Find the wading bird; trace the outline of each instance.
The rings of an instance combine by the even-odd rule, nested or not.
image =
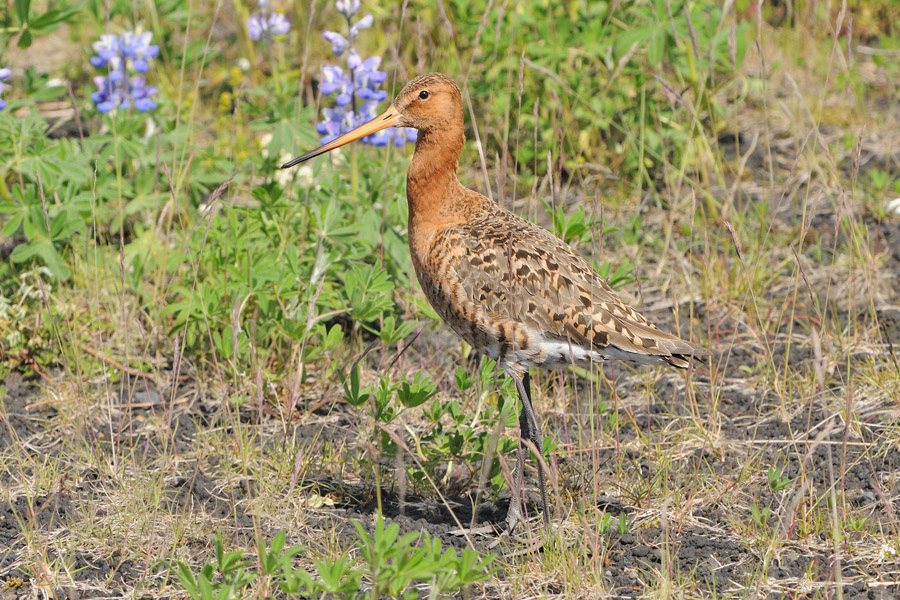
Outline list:
[[[507,211],[483,195],[459,184],[456,165],[464,144],[464,116],[460,89],[450,77],[432,72],[411,80],[384,113],[314,150],[282,165],[285,169],[388,127],[413,127],[419,133],[407,175],[408,231],[412,262],[423,291],[440,317],[474,348],[496,360],[514,380],[522,405],[519,418],[520,440],[525,437],[542,453],[543,439],[532,404],[529,369],[533,367],[558,368],[614,359],[687,368],[692,358],[707,355],[706,349],[660,330],[632,308],[621,301],[602,276],[597,273],[584,258],[551,233]],[[524,460],[521,442],[506,523],[510,534],[523,522],[522,504]],[[541,459],[537,461],[543,519],[549,523],[545,479]]]

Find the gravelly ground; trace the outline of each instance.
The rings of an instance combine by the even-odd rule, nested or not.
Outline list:
[[[604,366],[604,381],[614,382],[614,397],[606,387],[602,397],[621,421],[612,438],[607,430],[595,444],[597,401],[580,381],[561,390],[550,373],[537,377],[539,412],[560,447],[554,456],[561,496],[554,504],[563,540],[602,576],[602,586],[613,598],[642,596],[651,583],[669,578],[688,590],[684,597],[825,598],[839,565],[845,599],[900,599],[900,563],[880,551],[882,539],[897,541],[900,509],[900,405],[895,390],[880,389],[873,373],[900,369],[884,347],[863,346],[848,353],[825,347],[822,353],[842,358],[821,365],[809,323],[813,311],[800,288],[796,313],[776,325],[766,340],[728,305],[694,303],[695,323],[679,320],[682,336],[691,328],[707,333],[716,356],[711,365],[699,365],[688,387],[682,374]],[[223,411],[225,393],[188,380],[177,390],[125,378],[119,392],[133,407],[115,411],[93,405],[100,384],[85,385],[74,392],[61,369],[49,381],[7,376],[0,417],[0,600],[36,597],[32,582],[62,598],[174,595],[155,556],[169,556],[174,530],[179,530],[177,557],[195,562],[208,558],[213,531],[227,530],[232,544],[252,547],[254,536],[287,529],[294,543],[348,548],[356,536],[352,519],[371,525],[377,504],[374,484],[335,470],[335,463],[365,452],[359,411],[332,401],[339,395],[334,388],[311,390],[300,405],[323,404],[313,413],[298,412],[287,435],[269,406],[260,421],[255,407],[247,405],[238,413]],[[882,259],[875,278],[856,283],[834,267],[836,256],[805,256],[804,284],[834,301],[827,312],[833,320],[880,332],[880,340],[900,346],[900,222],[864,218],[872,248]],[[447,506],[432,494],[402,489],[392,477],[381,493],[384,515],[404,532],[428,530],[448,546],[463,547],[469,542],[451,531],[471,521],[474,485],[448,486]],[[275,456],[284,439],[297,440],[313,457],[338,450],[326,473],[306,473],[294,486],[257,480],[253,471],[239,478],[229,459],[234,447],[214,447],[211,431],[231,432],[237,417],[259,436],[253,443]],[[844,541],[836,552],[826,522],[811,522],[813,509],[835,499],[861,527],[843,526]],[[622,513],[629,524],[625,534],[580,521],[571,506],[590,501],[616,519]],[[413,350],[446,373],[455,358],[433,350],[453,336],[442,329],[422,337]],[[588,597],[594,583],[573,589],[572,579],[534,576],[536,594]],[[109,448],[118,445],[126,468],[91,463],[92,456],[68,456],[73,447]],[[835,213],[821,209],[809,223],[825,249],[836,247]],[[478,524],[498,523],[506,512],[508,496],[479,498]],[[675,330],[671,306],[645,288],[642,307],[663,306],[647,315],[664,328]],[[871,306],[854,305],[843,291],[864,283],[877,301]],[[764,469],[774,464],[792,483],[780,492],[769,487]],[[506,559],[505,570],[541,562],[541,551]],[[796,206],[777,217],[777,227],[796,227]],[[771,285],[772,297],[788,296],[796,278],[786,276],[788,286]],[[754,525],[753,509],[771,511],[765,529]],[[507,588],[488,586],[485,596],[516,597]],[[747,168],[764,168],[761,149],[752,156]],[[765,376],[746,377],[762,363],[773,367]],[[141,489],[160,489],[160,497],[142,498]],[[474,544],[484,551],[493,538],[475,538]],[[533,512],[537,499],[532,476],[529,503]],[[157,473],[156,486],[145,485],[147,473]],[[793,369],[791,385],[781,378],[786,367]],[[820,376],[826,385],[812,394],[814,380]],[[312,505],[311,498],[326,498],[332,504]]]
[[[567,502],[585,501],[584,490],[597,490],[593,497],[613,518],[624,512],[631,525],[623,535],[566,518],[562,536],[579,549],[597,547],[602,556],[602,584],[613,596],[625,598],[643,595],[652,573],[668,571],[672,579],[689,578],[699,595],[778,598],[816,597],[833,578],[836,556],[829,537],[802,534],[803,514],[791,511],[834,483],[837,492],[867,524],[860,532],[849,531],[839,559],[845,599],[883,599],[900,597],[900,565],[873,552],[872,532],[896,533],[900,499],[900,447],[894,444],[900,414],[896,397],[866,397],[874,388],[861,387],[854,401],[855,422],[845,430],[840,414],[847,394],[840,377],[829,377],[828,392],[811,398],[793,398],[745,381],[742,369],[758,359],[753,344],[723,343],[718,346],[717,403],[709,403],[710,369],[701,364],[692,378],[697,398],[687,399],[682,374],[664,372],[652,380],[650,398],[643,373],[607,366],[604,373],[616,382],[617,410],[628,417],[617,433],[620,444],[602,444],[587,451],[569,451],[590,435],[589,412],[595,409],[584,389],[568,390],[564,405],[550,375],[542,383],[546,398],[538,401],[554,438],[562,442],[557,459],[563,511]],[[9,463],[0,472],[0,550],[0,600],[30,597],[35,560],[29,535],[48,540],[48,565],[64,560],[73,574],[56,588],[60,599],[134,594],[152,597],[164,580],[164,570],[125,545],[167,535],[164,516],[179,515],[201,522],[183,554],[200,558],[209,556],[208,537],[199,532],[226,527],[235,542],[251,545],[256,531],[271,535],[291,518],[259,510],[260,482],[223,476],[222,454],[198,445],[198,429],[226,426],[216,394],[196,394],[167,413],[164,397],[145,382],[137,386],[130,425],[116,428],[101,414],[87,420],[80,432],[60,422],[60,408],[47,396],[51,386],[13,374],[6,378],[0,444],[1,456],[10,456],[13,442],[34,461],[57,456],[68,447],[58,436],[78,435],[102,445],[115,435],[133,440],[123,445],[135,463],[164,465],[163,456],[178,457],[164,477],[164,497],[153,507],[163,521],[138,531],[113,533],[106,549],[71,538],[69,530],[89,517],[110,527],[108,492],[127,493],[126,480],[110,481],[106,470],[72,461],[40,494],[28,496]],[[304,507],[302,532],[313,537],[328,534],[336,544],[349,546],[355,538],[352,518],[371,525],[376,503],[372,483],[343,481],[311,477],[279,492],[294,510],[309,496],[329,498],[334,506]],[[463,493],[446,498],[456,517],[434,496],[400,493],[394,482],[383,490],[384,515],[404,532],[428,530],[448,545],[464,547],[467,540],[450,532],[471,520],[472,498]],[[315,449],[326,440],[354,447],[359,417],[349,406],[341,404],[319,410],[295,431]],[[786,354],[783,341],[772,340],[771,355],[792,365],[811,363],[815,356],[808,343],[795,343]],[[806,483],[774,492],[758,472],[747,472],[747,465],[778,465],[789,479]],[[751,534],[752,506],[771,510],[770,530],[783,532],[780,542],[768,548],[764,536]],[[482,497],[477,523],[498,523],[509,502],[503,494],[496,502]],[[898,340],[900,309],[889,306],[876,312],[886,339]],[[697,317],[739,337],[743,326],[698,304]],[[678,439],[667,433],[681,421],[703,423],[706,439]],[[173,424],[173,447],[161,448],[156,428],[161,418]],[[658,495],[658,477],[666,477],[668,489],[688,491],[673,503]],[[874,224],[874,234],[893,241],[900,233],[900,224]],[[855,363],[836,365],[839,373],[865,367],[865,353]],[[900,274],[900,250],[886,260],[889,271]],[[549,584],[542,591],[569,595],[573,591]],[[271,417],[265,417],[259,435],[272,434]],[[671,451],[661,453],[648,442],[670,444]],[[475,545],[484,550],[492,538],[475,538]],[[242,420],[254,419],[252,408],[241,413]],[[532,484],[530,498],[532,511],[538,498]],[[639,495],[644,483],[650,496]]]

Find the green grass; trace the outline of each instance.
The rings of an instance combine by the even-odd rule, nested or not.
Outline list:
[[[185,597],[200,574],[236,597],[266,597],[289,578],[314,578],[307,594],[399,595],[403,560],[422,559],[421,592],[466,597],[825,598],[896,589],[898,426],[898,218],[886,208],[900,190],[897,156],[898,10],[884,1],[827,13],[824,3],[766,4],[758,22],[754,3],[736,2],[727,12],[692,3],[688,19],[679,2],[527,3],[369,6],[377,26],[359,37],[362,53],[384,55],[390,91],[426,69],[447,72],[465,87],[468,143],[460,162],[460,180],[557,233],[594,262],[626,299],[655,321],[714,350],[713,359],[690,374],[614,363],[595,370],[536,373],[537,407],[546,431],[556,528],[528,533],[544,547],[461,538],[446,531],[468,524],[475,502],[488,512],[504,499],[513,458],[516,398],[512,385],[441,324],[418,288],[407,253],[404,175],[411,150],[354,146],[311,163],[312,173],[276,171],[282,159],[316,145],[320,66],[332,58],[320,32],[341,25],[331,3],[282,5],[294,25],[288,38],[267,48],[250,42],[243,25],[251,5],[110,3],[111,30],[150,29],[162,52],[150,73],[161,106],[149,115],[98,116],[90,101],[90,45],[105,29],[105,4],[94,2],[56,29],[33,27],[32,48],[16,51],[20,13],[10,14],[0,66],[13,65],[0,127],[0,509],[0,598],[30,585],[49,595]],[[377,529],[381,513],[399,528],[395,538]],[[459,559],[423,552],[436,539]]]

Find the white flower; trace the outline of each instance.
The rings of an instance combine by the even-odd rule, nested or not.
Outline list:
[[[303,188],[310,188],[314,183],[314,177],[311,165],[306,164],[296,169],[278,169],[273,176],[274,180],[283,188],[289,187],[292,180],[299,186]],[[280,165],[287,162],[293,158],[292,154],[284,153],[279,160]]]
[[[314,177],[312,168],[309,164],[305,164],[297,170],[296,179],[297,184],[305,188],[312,186],[314,182]]]
[[[268,147],[271,142],[273,137],[271,133],[266,133],[259,139],[258,143],[261,151],[261,155],[265,158],[269,157]]]
[[[900,216],[900,197],[895,198],[888,202],[887,207],[887,211],[888,215],[893,215]]]
[[[157,128],[155,122],[152,118],[148,117],[146,121],[146,131],[144,135],[141,139],[145,143],[152,139],[156,134]]]
[[[330,157],[334,165],[338,166],[346,164],[347,160],[342,149],[338,148],[330,152]]]

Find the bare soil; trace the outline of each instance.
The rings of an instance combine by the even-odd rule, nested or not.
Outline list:
[[[809,224],[809,235],[825,253],[801,252],[804,289],[793,291],[794,276],[772,284],[768,301],[797,294],[796,308],[760,338],[760,329],[727,304],[692,303],[693,323],[680,304],[677,325],[667,295],[644,286],[641,309],[665,330],[706,331],[715,357],[688,375],[660,369],[633,369],[614,363],[602,366],[600,399],[620,423],[612,430],[598,422],[598,398],[585,381],[555,373],[537,374],[537,407],[547,431],[560,444],[551,461],[555,473],[554,520],[571,549],[602,566],[603,587],[615,598],[636,598],[661,579],[680,581],[695,597],[788,599],[826,597],[840,579],[844,598],[878,600],[900,597],[900,560],[880,552],[874,536],[897,539],[900,510],[900,404],[896,395],[880,389],[873,373],[890,371],[900,378],[900,222],[863,218],[874,253],[881,258],[872,278],[849,281],[827,249],[846,246],[837,212],[819,207]],[[46,379],[26,379],[16,372],[5,378],[0,406],[0,457],[18,456],[32,467],[0,463],[0,600],[36,597],[37,589],[52,590],[56,598],[143,597],[177,596],[168,569],[154,557],[174,555],[195,565],[210,558],[212,533],[224,530],[231,546],[252,549],[256,535],[269,539],[281,528],[290,531],[290,541],[322,552],[351,547],[356,539],[353,519],[372,529],[379,501],[385,518],[405,532],[427,530],[448,546],[463,548],[470,540],[453,532],[461,526],[499,524],[508,508],[508,494],[479,493],[474,484],[447,486],[445,497],[401,484],[402,464],[381,464],[388,475],[380,490],[352,462],[372,445],[363,433],[372,429],[360,412],[342,403],[336,386],[319,385],[306,390],[286,430],[270,404],[228,407],[229,390],[215,390],[196,380],[157,384],[125,375],[117,382],[71,382],[62,366]],[[320,474],[289,464],[284,484],[261,480],[257,470],[236,468],[230,457],[245,449],[213,444],[235,432],[237,422],[257,436],[245,442],[265,459],[284,460],[284,447],[300,447],[299,457],[336,456]],[[834,301],[823,309],[833,320],[878,333],[888,350],[872,345],[838,353],[817,337],[811,293]],[[441,329],[425,333],[403,359],[406,366],[426,363],[451,396],[454,336]],[[519,544],[502,544],[505,569],[553,555],[554,549],[523,550]],[[772,197],[773,225],[785,229],[799,227],[797,206]],[[627,531],[580,520],[586,502],[615,519],[625,514]],[[538,595],[582,596],[584,591],[560,587],[550,578],[534,586]],[[845,520],[835,532],[810,509],[828,505]],[[765,473],[774,465],[787,481],[783,490],[771,484]],[[749,156],[748,168],[765,169],[765,159],[760,148]],[[538,497],[531,470],[528,512],[535,515]],[[475,546],[486,553],[495,537],[472,537]],[[486,597],[512,597],[510,590],[488,587]],[[787,170],[796,158],[776,153],[774,160]],[[747,185],[745,202],[761,200],[762,192]],[[741,138],[719,140],[726,156],[740,156],[726,147]],[[871,287],[855,296],[845,292],[863,284]],[[140,497],[143,489],[159,490],[152,499]],[[100,409],[97,396],[114,399]],[[147,473],[159,477],[148,486]]]
[[[826,490],[866,522],[865,531],[896,532],[900,501],[900,448],[884,436],[900,419],[897,398],[866,397],[872,388],[849,392],[841,381],[873,358],[864,352],[853,354],[849,363],[832,365],[825,390],[808,398],[783,394],[744,378],[764,352],[777,368],[807,364],[814,372],[815,351],[801,317],[792,324],[803,332],[802,341],[786,346],[788,336],[774,336],[763,351],[744,324],[697,303],[697,318],[722,337],[716,340],[716,403],[709,403],[710,367],[700,364],[691,376],[696,397],[687,397],[683,374],[662,370],[647,383],[646,373],[611,364],[603,368],[616,393],[607,398],[624,422],[615,434],[619,442],[581,449],[574,441],[590,437],[596,400],[590,402],[584,380],[560,389],[556,373],[537,379],[545,397],[537,400],[548,430],[561,445],[555,457],[561,501],[555,502],[558,523],[573,503],[592,501],[614,518],[624,513],[630,525],[623,534],[614,526],[601,535],[596,525],[563,520],[563,538],[601,543],[604,585],[615,598],[634,598],[645,593],[651,573],[666,570],[673,579],[689,577],[703,596],[783,598],[814,597],[839,569],[845,598],[879,600],[900,597],[899,562],[856,550],[853,541],[867,534],[845,530],[846,542],[836,550],[829,536],[799,531],[808,523],[797,505]],[[4,380],[0,448],[6,457],[14,444],[34,462],[57,457],[73,445],[63,438],[75,436],[106,449],[113,441],[137,464],[160,469],[165,486],[154,511],[206,522],[199,530],[227,529],[235,546],[252,547],[255,534],[270,537],[292,517],[258,510],[265,486],[250,475],[236,479],[220,453],[198,442],[202,431],[223,427],[226,435],[235,417],[254,426],[262,448],[274,448],[285,441],[276,417],[249,405],[234,414],[223,410],[221,396],[190,381],[180,385],[176,397],[191,399],[168,403],[173,391],[124,378],[117,389],[130,391],[131,408],[116,415],[99,411],[75,426],[50,393],[66,377],[60,373],[51,381],[27,380],[14,372]],[[43,577],[24,565],[65,563],[77,585],[62,584],[55,588],[57,598],[153,597],[168,587],[165,565],[135,559],[140,553],[122,545],[127,538],[111,532],[107,548],[95,538],[70,536],[89,517],[103,524],[110,490],[128,493],[128,477],[110,478],[110,469],[72,460],[53,480],[41,483],[16,481],[8,464],[0,473],[0,577],[0,600],[32,597],[31,582]],[[295,529],[293,542],[307,544],[317,536],[331,536],[333,546],[350,547],[356,537],[352,519],[371,527],[378,503],[373,481],[339,480],[329,473],[309,476],[276,491],[295,510],[305,498],[328,498],[329,504],[301,507],[303,539]],[[445,499],[401,487],[394,478],[380,490],[385,519],[399,524],[402,532],[428,530],[448,546],[465,547],[467,538],[451,533],[461,525],[469,526],[476,497],[474,485]],[[362,451],[359,412],[343,403],[327,403],[298,422],[291,434],[318,453],[325,443]],[[882,270],[900,278],[900,224],[872,222],[872,237],[883,241],[886,257]],[[900,344],[900,307],[886,304],[856,318],[876,320],[885,340]],[[508,495],[479,497],[476,524],[499,524],[508,506]],[[705,424],[706,439],[676,440],[666,433],[681,421]],[[197,532],[179,554],[199,561],[209,556],[209,537]],[[775,491],[757,469],[776,464],[794,484]],[[754,533],[753,508],[770,511],[768,534]],[[49,539],[50,555],[34,560],[35,537]],[[529,510],[533,514],[538,503],[532,471]],[[671,501],[654,495],[658,489],[680,490]],[[475,538],[475,545],[486,552],[494,537]],[[823,236],[835,230],[825,219],[817,226]],[[159,422],[167,423],[172,436],[159,436]],[[666,324],[667,309],[648,316]],[[522,549],[511,543],[499,550],[511,554]],[[840,417],[848,408],[855,415],[851,424]],[[300,412],[316,398],[312,395],[300,403]],[[655,443],[670,444],[669,451],[660,453]],[[766,546],[767,535],[781,540]]]

